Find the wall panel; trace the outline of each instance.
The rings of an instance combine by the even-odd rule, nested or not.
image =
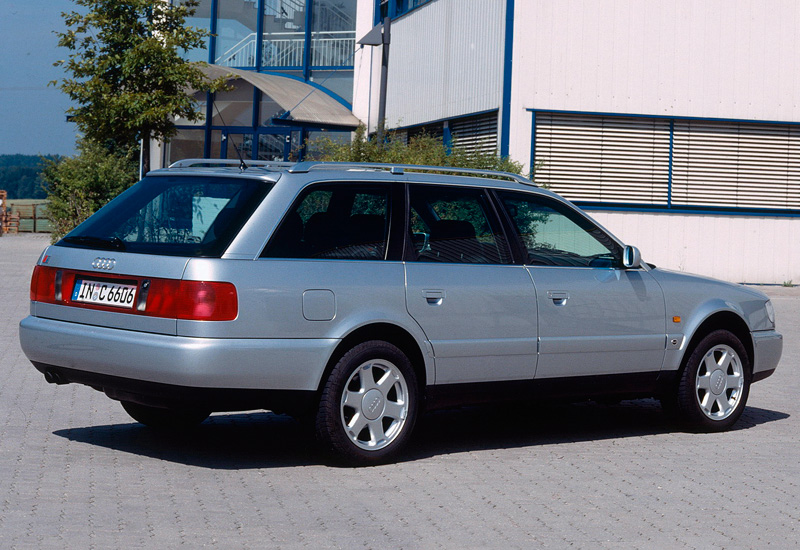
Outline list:
[[[529,156],[531,115],[525,109],[540,109],[791,122],[800,122],[800,70],[800,2],[793,0],[671,0],[652,2],[634,0],[517,0],[515,14],[511,138],[511,157],[528,162]]]
[[[644,260],[664,268],[695,273],[733,282],[768,284],[781,284],[787,281],[800,282],[800,249],[792,244],[800,241],[800,218],[783,217],[723,216],[590,211],[592,217],[626,243],[639,247]]]
[[[409,126],[499,108],[502,94],[505,0],[437,0],[392,22],[386,117],[388,127]]]

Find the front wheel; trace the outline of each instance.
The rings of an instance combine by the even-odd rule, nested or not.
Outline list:
[[[695,348],[689,358],[679,380],[676,406],[679,419],[692,430],[714,432],[728,430],[740,417],[744,409],[749,393],[750,381],[750,365],[749,358],[740,340],[731,332],[724,330],[717,330],[706,336]]]
[[[316,420],[316,432],[322,443],[348,462],[359,464],[373,464],[383,462],[396,455],[408,440],[416,420],[419,406],[417,379],[411,363],[403,352],[394,345],[381,341],[368,341],[354,347],[339,360],[328,378],[323,390]]]
[[[153,407],[127,401],[122,401],[121,404],[125,411],[135,420],[149,427],[167,430],[177,430],[190,428],[201,423],[210,415],[209,411],[197,409],[170,409]]]

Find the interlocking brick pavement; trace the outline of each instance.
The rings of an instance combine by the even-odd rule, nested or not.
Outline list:
[[[268,413],[216,415],[197,429],[178,436],[156,434],[131,421],[118,404],[86,386],[48,386],[19,349],[17,324],[28,310],[28,282],[32,266],[48,241],[45,235],[0,237],[0,504],[0,548],[348,548],[614,548],[788,548],[800,545],[800,382],[796,373],[800,354],[800,289],[769,287],[786,341],[783,359],[776,375],[753,386],[747,409],[735,430],[719,434],[688,434],[668,425],[654,400],[640,400],[613,406],[593,405],[502,406],[439,412],[427,415],[406,458],[397,464],[361,469],[338,468],[325,462],[296,421]]]

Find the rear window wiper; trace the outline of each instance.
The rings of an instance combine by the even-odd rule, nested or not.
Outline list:
[[[68,243],[90,246],[107,249],[124,251],[126,248],[124,241],[117,237],[112,237],[108,238],[104,237],[88,236],[65,236],[62,240]]]

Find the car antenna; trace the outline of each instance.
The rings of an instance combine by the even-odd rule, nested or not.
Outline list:
[[[235,150],[240,161],[239,169],[242,171],[247,170],[248,166],[245,162],[241,153],[241,152],[233,140],[231,138],[231,142]],[[227,125],[219,109],[216,104],[216,102],[212,97],[212,103],[223,125],[227,127]]]

